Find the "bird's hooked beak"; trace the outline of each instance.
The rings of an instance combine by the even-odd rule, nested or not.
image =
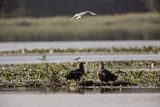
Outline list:
[[[101,60],[100,62],[100,66],[104,67],[104,64]]]

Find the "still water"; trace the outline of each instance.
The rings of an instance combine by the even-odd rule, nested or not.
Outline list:
[[[131,40],[127,40],[129,41],[63,41],[55,42],[57,41],[51,42],[0,42],[0,51],[9,50],[17,50],[26,48],[27,49],[35,49],[39,48],[48,49],[52,48],[57,49],[75,48],[80,48],[78,49],[87,48],[103,48],[120,47],[135,47],[152,46],[160,46],[160,41],[156,40],[145,41],[143,40],[135,40],[137,41]]]
[[[47,63],[62,62],[70,62],[75,61],[74,59],[78,57],[80,57],[79,61],[86,61],[84,62],[89,61],[123,61],[136,60],[134,61],[143,60],[160,60],[160,54],[121,54],[105,55],[95,55],[91,54],[81,55],[83,54],[78,55],[74,54],[70,55],[71,54],[66,55],[64,54],[62,55],[47,55],[46,58],[47,60],[46,61]],[[37,63],[42,62],[38,59],[42,57],[39,55],[33,55],[31,56],[0,56],[0,64],[13,64],[17,63],[15,64],[26,63]]]
[[[19,89],[18,91],[16,90],[11,90],[7,91],[1,90],[0,93],[0,107],[159,107],[160,103],[160,89],[158,88],[154,88],[148,89],[150,88],[144,89],[138,88],[122,89],[116,88],[118,89],[104,88],[97,88],[77,89],[73,89],[75,88],[68,90],[70,89],[44,90],[30,90],[26,91]]]

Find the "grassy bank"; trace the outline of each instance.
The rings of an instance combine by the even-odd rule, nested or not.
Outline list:
[[[127,48],[118,48],[114,47],[110,48],[94,48],[78,49],[73,49],[69,48],[65,49],[35,49],[31,50],[27,49],[14,50],[10,51],[0,51],[0,55],[21,55],[36,54],[56,54],[73,53],[77,54],[84,53],[89,53],[104,54],[120,54],[124,53],[129,54],[138,54],[136,53],[143,54],[159,54],[160,52],[160,47],[155,47],[150,46],[146,47],[141,47],[137,48],[139,47]]]
[[[62,17],[42,18],[20,18],[4,19],[0,19],[0,41],[42,41],[69,40],[105,40],[134,39],[144,39],[148,40],[153,39],[160,39],[160,14],[156,13],[147,13],[145,14],[127,14],[121,15],[105,16],[85,17],[80,20],[74,21],[69,21],[70,17],[65,17],[67,16]]]
[[[75,86],[77,85],[75,81],[71,81],[71,80],[66,81],[65,76],[70,70],[75,69],[78,67],[78,63],[58,63],[60,64],[54,63],[50,63],[50,64],[42,62],[43,63],[33,64],[18,64],[4,65],[0,65],[0,87],[55,87],[60,86],[58,87],[67,86]],[[151,69],[150,67],[151,63],[154,63],[156,67],[160,66],[160,62],[158,61],[120,61],[118,62],[105,62],[105,67],[111,71],[116,75],[118,76],[118,80],[113,83],[113,85],[118,86],[122,85],[127,86],[131,86],[135,85],[148,87],[146,86],[160,86],[160,70]],[[95,84],[90,84],[93,85],[99,86],[100,82],[97,77],[97,71],[99,66],[99,62],[87,62],[85,65],[85,73],[82,78],[80,83],[82,84],[80,85],[86,85],[87,81],[91,81]],[[106,85],[110,85],[110,82],[106,84]]]

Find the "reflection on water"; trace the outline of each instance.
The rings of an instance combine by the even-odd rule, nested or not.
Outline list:
[[[79,88],[75,87],[68,87],[66,88],[0,88],[0,94],[13,93],[53,93],[51,94],[56,93],[76,93],[85,94],[85,93],[89,94],[102,93],[100,94],[111,93],[160,93],[160,88],[136,88],[138,87],[132,88],[114,88],[98,87],[94,87],[96,88],[90,87],[83,87]]]
[[[155,107],[159,107],[160,103],[160,89],[158,88],[107,88],[75,88],[71,87],[73,88],[46,88],[48,89],[40,88],[32,88],[26,89],[22,88],[2,89],[0,91],[0,107],[108,107]]]

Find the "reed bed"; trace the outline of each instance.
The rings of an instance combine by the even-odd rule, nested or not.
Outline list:
[[[160,39],[160,14],[156,13],[140,13],[142,14],[135,13],[137,14],[133,14],[111,15],[113,16],[108,15],[91,17],[88,16],[83,18],[79,20],[71,21],[69,16],[62,16],[43,18],[31,18],[33,17],[22,18],[0,19],[0,41],[50,41],[71,40],[117,40],[140,39],[150,40],[151,39]]]

